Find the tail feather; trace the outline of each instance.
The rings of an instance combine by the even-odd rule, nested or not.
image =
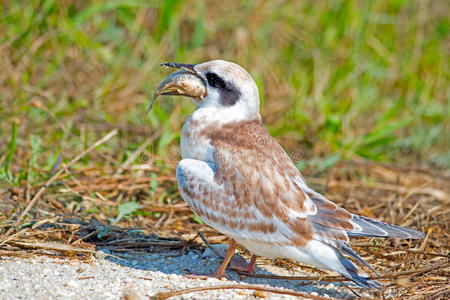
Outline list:
[[[299,262],[304,262],[325,269],[337,272],[349,280],[362,287],[369,288],[375,288],[379,289],[383,286],[377,281],[370,279],[370,275],[365,272],[354,262],[342,254],[344,254],[354,259],[358,262],[366,266],[376,273],[356,252],[351,249],[349,245],[344,242],[340,242],[334,245],[329,244],[325,242],[317,240],[311,240],[306,248],[300,250],[299,248],[293,247],[287,247],[290,249],[285,252],[290,254],[283,257],[294,259]]]
[[[336,249],[335,250],[336,254],[343,269],[337,270],[340,274],[362,287],[380,289],[383,285],[375,280],[369,280],[370,276],[358,267],[351,261],[345,257]],[[349,247],[348,247],[351,251],[350,250],[351,256],[347,251],[343,249],[345,253],[356,259],[360,262],[367,266],[376,273],[367,263],[363,261],[361,257],[357,253],[354,257],[355,252]]]
[[[355,228],[351,231],[347,231],[347,236],[372,237],[389,237],[393,238],[416,239],[420,239],[426,235],[422,232],[411,229],[398,226],[379,221],[374,220],[369,218],[357,215],[353,215],[351,222]]]
[[[378,276],[380,275],[372,268],[370,264],[369,264],[354,250],[346,243],[342,243],[342,246],[340,250],[345,254],[349,256],[368,268],[374,273]]]

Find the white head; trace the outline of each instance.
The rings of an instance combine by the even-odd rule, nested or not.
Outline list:
[[[179,95],[191,97],[196,105],[196,111],[192,118],[212,119],[223,123],[253,120],[259,118],[259,95],[257,87],[254,81],[247,71],[238,65],[233,63],[221,60],[215,60],[199,64],[188,64],[166,63],[162,65],[181,69],[172,74],[163,81],[155,92],[153,100],[149,107],[150,109],[156,97],[160,95]]]

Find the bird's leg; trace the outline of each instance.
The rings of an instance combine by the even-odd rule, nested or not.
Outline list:
[[[219,278],[226,276],[224,272],[228,264],[233,256],[236,249],[236,242],[233,240],[231,240],[225,257],[222,262],[219,268],[215,273],[215,275],[218,279]]]
[[[248,265],[247,262],[241,257],[233,258],[230,263],[230,267],[231,269],[240,271],[248,273],[253,273],[255,268],[255,265],[257,257],[256,255],[252,255],[250,263]]]
[[[233,256],[236,249],[236,242],[233,240],[231,240],[225,257],[222,262],[220,266],[215,273],[199,274],[192,274],[187,276],[188,278],[199,279],[207,279],[213,277],[219,278],[226,277],[225,270],[228,264]]]
[[[253,273],[255,268],[255,265],[257,257],[256,255],[252,255],[252,256],[248,269],[246,271],[249,273]]]

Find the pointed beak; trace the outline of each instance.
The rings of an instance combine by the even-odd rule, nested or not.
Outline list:
[[[207,96],[206,82],[194,68],[196,66],[192,64],[168,63],[163,63],[162,66],[165,66],[180,69],[180,70],[173,73],[163,80],[156,90],[148,107],[147,113],[151,110],[156,99],[160,95],[164,95],[187,96],[199,100],[203,100]]]

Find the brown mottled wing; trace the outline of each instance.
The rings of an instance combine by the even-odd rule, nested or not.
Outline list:
[[[352,223],[351,224],[352,215],[344,209],[338,206],[318,193],[306,187],[306,192],[309,197],[317,207],[317,214],[308,217],[313,227],[315,234],[315,238],[338,247],[339,249],[341,244],[336,244],[336,242],[348,242],[347,230],[348,231],[355,229]]]
[[[246,228],[250,230],[266,233],[280,233],[294,244],[304,246],[311,238],[320,239],[334,244],[334,240],[348,241],[346,231],[354,228],[350,222],[351,214],[313,191],[306,186],[300,173],[285,152],[259,121],[254,121],[235,125],[224,126],[219,130],[210,133],[211,143],[215,151],[215,179],[217,183],[224,186],[224,191],[228,195],[227,199],[232,199],[227,207],[227,214],[234,215],[240,220],[239,229]]]
[[[235,238],[270,242],[279,244],[304,246],[313,238],[335,246],[338,241],[348,241],[346,233],[352,225],[348,221],[352,216],[345,211],[307,187],[300,173],[282,148],[271,136],[258,120],[223,126],[217,129],[209,128],[203,134],[210,140],[214,155],[214,161],[209,163],[196,160],[182,160],[177,168],[177,178],[182,195],[194,211],[207,223],[218,230]]]

